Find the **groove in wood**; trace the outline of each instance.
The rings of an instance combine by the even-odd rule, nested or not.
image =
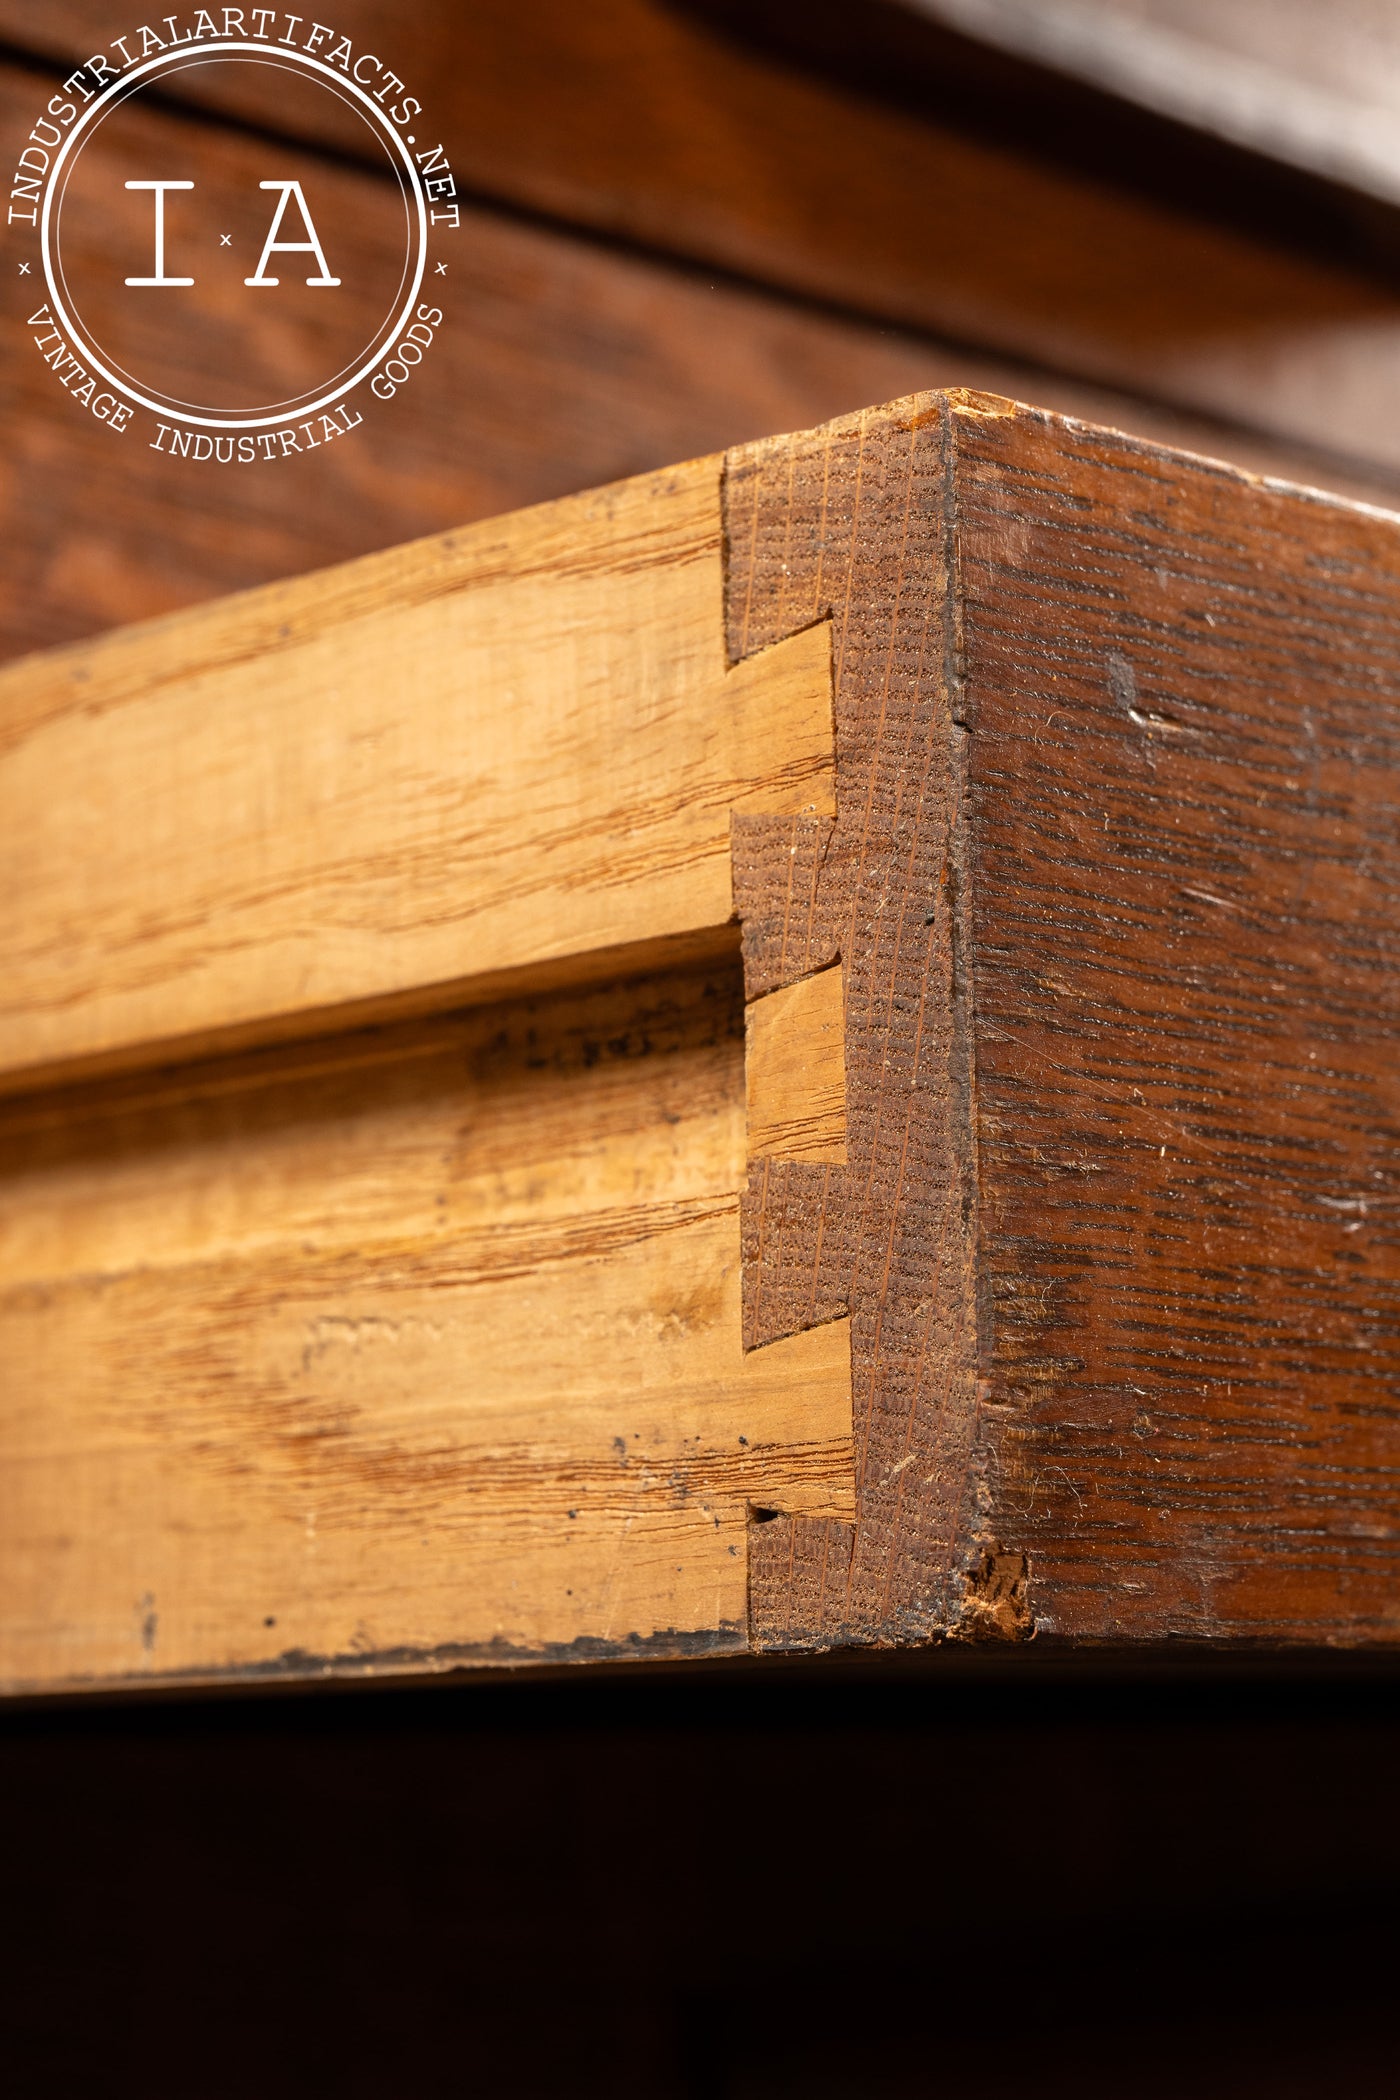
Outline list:
[[[746,1355],[740,1342],[739,1203],[744,1147],[742,1044],[736,974],[722,971],[500,1007],[10,1101],[0,1115],[0,1678],[11,1689],[333,1667],[419,1669],[451,1663],[741,1638],[746,1610],[745,1507],[851,1516],[853,1508],[848,1330],[839,1322]]]

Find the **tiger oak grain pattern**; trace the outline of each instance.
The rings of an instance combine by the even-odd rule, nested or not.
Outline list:
[[[1400,1628],[1400,1272],[1396,1230],[1400,733],[1394,668],[1400,636],[1400,524],[985,398],[926,397],[731,456],[727,485],[732,653],[831,617],[840,762],[835,826],[738,826],[735,892],[755,917],[745,968],[766,989],[839,954],[847,982],[848,1168],[755,1167],[746,1202],[747,1332],[755,1340],[851,1314],[859,1499],[856,1526],[786,1517],[751,1527],[751,1637],[762,1646],[934,1636],[1349,1642],[1393,1639]]]
[[[745,1505],[850,1513],[850,1368],[840,1326],[745,1356],[740,1344],[738,1207],[744,1152],[741,1008],[733,965],[122,1079],[0,1106],[0,1679],[12,1690],[179,1678],[445,1668],[465,1661],[734,1647],[745,1637]]]
[[[733,812],[830,809],[830,639],[817,628],[732,671],[722,648],[719,462],[711,460],[406,549],[15,667],[0,675],[0,979],[0,1071],[5,1079],[310,1030],[352,1006],[366,1018],[451,1001],[460,986],[603,972],[595,957],[716,935],[733,914],[728,835]]]

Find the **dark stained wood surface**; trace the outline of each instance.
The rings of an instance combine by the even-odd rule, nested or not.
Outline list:
[[[1064,429],[1045,418],[957,415],[955,446],[968,763],[969,911],[976,1046],[987,1528],[1031,1557],[1037,1610],[1055,1632],[1104,1639],[1127,1620],[1138,1633],[1385,1639],[1400,1636],[1400,795],[1400,527],[1336,506],[1270,493],[1122,440]]]
[[[709,451],[777,427],[804,425],[858,402],[965,375],[965,362],[938,347],[875,330],[471,206],[441,285],[446,324],[413,380],[392,403],[365,403],[365,428],[314,455],[243,467],[181,462],[151,452],[134,427],[120,437],[77,410],[22,325],[43,301],[32,275],[11,289],[3,406],[8,561],[0,581],[0,652],[18,654]],[[181,114],[151,114],[142,127],[155,142],[170,138],[210,173],[242,173],[255,185],[266,151],[256,140]],[[370,175],[283,150],[278,165],[314,183],[329,220],[364,225],[381,189]],[[12,131],[32,120],[34,76],[0,68],[0,110]],[[251,361],[271,323],[253,298],[237,310]]]
[[[1400,1267],[1397,1251],[1400,807],[1400,524],[988,400],[926,398],[732,456],[728,478],[730,642],[737,656],[829,613],[837,672],[839,813],[831,839],[797,843],[795,887],[780,892],[781,847],[755,836],[745,879],[759,901],[752,960],[764,986],[840,956],[848,985],[848,1167],[770,1169],[751,1185],[746,1244],[751,1339],[851,1312],[860,1504],[855,1528],[776,1518],[753,1527],[752,1632],[760,1646],[938,1635],[1380,1641],[1400,1634]]]
[[[1254,150],[1232,138],[1125,98],[1123,82],[1098,84],[1031,55],[1029,36],[1017,50],[1018,34],[1033,33],[1040,8],[1012,15],[990,0],[991,13],[953,27],[962,0],[925,7],[920,0],[845,0],[678,0],[684,12],[794,69],[930,122],[1080,174],[1121,194],[1142,196],[1192,217],[1235,228],[1257,242],[1391,276],[1400,248],[1400,212],[1336,178],[1322,159],[1301,167],[1274,158],[1262,137]],[[1335,5],[1322,16],[1309,0],[1293,0],[1295,25],[1338,57]],[[1252,0],[1200,0],[1201,10],[1230,35]],[[1257,25],[1278,17],[1278,0],[1259,0]],[[1276,114],[1261,97],[1255,119]],[[1381,40],[1387,30],[1373,15]]]
[[[610,0],[600,9],[417,6],[404,12],[358,0],[344,20],[361,45],[376,39],[421,86],[470,195],[445,278],[433,280],[446,323],[410,387],[368,411],[364,430],[313,457],[233,467],[167,460],[78,413],[22,325],[41,300],[34,276],[12,279],[0,405],[8,559],[0,587],[0,654],[10,656],[691,456],[933,386],[974,384],[1274,473],[1388,503],[1400,500],[1400,469],[1381,454],[1400,417],[1365,395],[1365,441],[1342,461],[1315,410],[1353,397],[1316,362],[1334,310],[1294,291],[1249,309],[1250,401],[1268,394],[1294,343],[1310,345],[1305,412],[1289,442],[1165,405],[1173,386],[1132,364],[1130,382],[1162,396],[1155,401],[1098,384],[1099,352],[1064,351],[1064,372],[1002,356],[994,345],[1013,341],[1041,360],[1059,355],[1044,300],[1098,334],[1135,328],[1168,361],[1245,342],[1218,302],[1262,281],[1229,265],[1179,216],[1170,270],[1134,204],[1093,190],[1083,223],[1058,211],[1053,173],[798,77],[648,0]],[[113,31],[101,8],[69,0],[36,11],[0,5],[15,55],[0,67],[0,113],[14,138],[23,137],[55,76],[23,52],[86,59]],[[198,114],[176,103],[144,123],[210,174],[260,178],[282,112],[275,103]],[[370,241],[381,187],[330,131],[275,150]],[[271,321],[256,303],[237,317],[250,367],[264,357]],[[1142,308],[1137,279],[1190,289],[1191,306]],[[978,349],[887,325],[890,312],[977,338]],[[983,288],[969,306],[947,288],[970,267]],[[932,221],[928,199],[956,196],[958,211]],[[1385,320],[1359,277],[1347,297]],[[1084,251],[1072,269],[1061,267],[1066,242]],[[1083,269],[1101,272],[1086,307]]]

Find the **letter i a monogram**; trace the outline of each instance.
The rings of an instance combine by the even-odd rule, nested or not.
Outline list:
[[[247,287],[276,287],[281,279],[265,274],[270,256],[284,252],[312,253],[321,273],[305,280],[309,287],[338,287],[343,280],[330,274],[328,264],[298,180],[262,180],[259,188],[281,192],[255,275],[244,279]],[[172,190],[193,190],[194,182],[185,180],[130,180],[125,183],[126,190],[148,190],[155,193],[155,250],[154,275],[146,277],[126,277],[125,285],[140,288],[193,286],[193,278],[166,275],[165,264],[165,192]],[[296,241],[278,239],[289,202],[294,194],[308,239]]]

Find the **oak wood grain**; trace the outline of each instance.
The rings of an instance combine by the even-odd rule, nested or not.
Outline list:
[[[758,1647],[927,1638],[958,1617],[964,1508],[976,1420],[975,1223],[966,1015],[949,877],[958,818],[957,736],[951,700],[952,538],[945,507],[946,407],[928,395],[791,439],[777,439],[730,454],[725,480],[729,649],[737,660],[817,621],[831,619],[837,734],[837,822],[796,857],[808,880],[791,909],[785,867],[796,826],[747,822],[743,900],[765,929],[755,958],[764,986],[804,977],[819,960],[840,956],[846,1023],[847,1165],[771,1159],[751,1167],[744,1217],[746,1339],[754,1346],[845,1316],[850,1317],[859,1522],[797,1522],[781,1517],[751,1526],[750,1635]],[[765,878],[781,899],[763,911]]]
[[[421,1671],[492,1661],[714,1650],[745,1640],[745,1505],[850,1512],[850,1363],[841,1325],[746,1355],[740,1346],[738,1207],[744,1160],[742,1009],[734,959],[726,966],[116,1080],[59,1096],[34,1095],[0,1109],[0,1677],[8,1690],[163,1680]]]
[[[751,1636],[762,1646],[916,1637],[1364,1642],[1394,1640],[1400,1625],[1400,1280],[1396,1236],[1397,842],[1397,522],[984,398],[926,397],[732,455],[727,478],[730,645],[735,654],[828,615],[833,624],[839,762],[835,827],[807,841],[805,909],[794,915],[782,886],[783,832],[749,824],[742,892],[760,900],[754,961],[766,987],[837,952],[847,981],[848,1168],[766,1164],[751,1174],[745,1221],[747,1333],[756,1340],[851,1315],[859,1497],[856,1526],[778,1518],[751,1528]]]
[[[1400,520],[980,394],[926,394],[10,672],[11,755],[56,730],[77,741],[0,788],[18,830],[66,808],[30,893],[129,915],[150,946],[121,1040],[89,1038],[0,1109],[0,1403],[13,1684],[432,1669],[492,1661],[945,1640],[1380,1644],[1400,1630],[1400,1258],[1397,1254]],[[212,1059],[199,961],[160,926],[211,837],[214,881],[245,882],[291,837],[305,845],[304,892],[330,932],[283,977],[275,885],[248,889],[248,953],[227,935],[237,896],[190,918],[241,1007],[239,1051]],[[335,929],[369,929],[389,884],[392,979],[346,973]],[[34,922],[45,969],[73,969],[83,910]],[[132,801],[127,844],[109,817],[183,765],[219,793]],[[478,905],[471,969],[443,973],[439,928]],[[474,1007],[366,1029],[368,997]],[[490,838],[477,866],[449,824],[464,787]],[[335,738],[377,733],[362,781]],[[100,1077],[76,1055],[139,1058],[141,1071]],[[489,1009],[506,970],[538,973]]]
[[[732,812],[831,809],[830,638],[817,627],[730,671],[722,642],[719,462],[712,460],[426,543],[23,664],[0,675],[0,887],[11,902],[0,914],[0,1070],[12,1085],[51,1071],[316,1029],[339,1008],[367,1017],[443,1005],[523,976],[604,975],[617,955],[718,934],[734,912],[728,847]]]
[[[975,1015],[985,1425],[979,1490],[987,1535],[1030,1559],[1032,1613],[1047,1632],[1102,1639],[1125,1623],[1141,1635],[1392,1641],[1400,1631],[1400,1278],[1396,1136],[1400,1117],[1400,839],[1395,824],[1400,773],[1400,525],[1338,505],[1304,500],[1034,415],[992,416],[955,410],[967,785],[969,939]]]
[[[10,1690],[447,1669],[475,1662],[711,1652],[747,1642],[746,1509],[853,1515],[850,1349],[845,1321],[744,1349],[740,1204],[747,1155],[741,971],[730,861],[734,823],[830,820],[833,770],[830,634],[820,622],[732,667],[724,643],[720,460],[712,458],[16,665],[1,679],[0,804],[14,884],[0,1053],[12,1097],[0,1114],[0,1675]],[[766,1127],[797,1130],[813,1105],[800,1070],[770,1059]],[[825,1054],[817,1107],[829,1128],[841,1045],[826,985],[804,1017]]]

